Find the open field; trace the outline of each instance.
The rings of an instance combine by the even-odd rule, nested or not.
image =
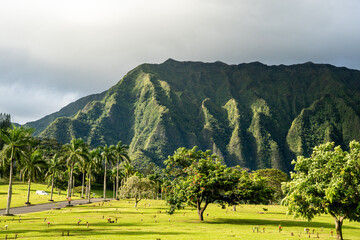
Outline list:
[[[309,236],[316,239],[319,232],[319,239],[335,239],[335,233],[333,219],[326,215],[317,217],[311,222],[299,219],[294,220],[291,216],[285,215],[286,207],[274,205],[267,206],[255,205],[239,205],[236,212],[232,211],[232,206],[222,210],[216,203],[209,206],[204,215],[205,221],[200,223],[195,209],[189,208],[179,211],[172,215],[166,213],[167,207],[164,201],[158,200],[141,200],[136,210],[132,200],[123,200],[101,203],[96,203],[58,210],[18,215],[11,217],[0,216],[0,239],[4,239],[7,234],[9,239],[14,239],[16,233],[19,239],[145,239],[262,239],[308,239],[309,235],[304,233],[304,228],[309,228],[311,233],[314,228],[314,233]],[[27,184],[17,183],[13,185],[14,193],[12,200],[12,206],[23,206],[26,199]],[[345,239],[360,239],[360,223],[345,221],[343,231]],[[34,195],[36,190],[44,190],[50,193],[50,188],[42,184],[32,184],[31,202],[34,204],[48,202],[49,196]],[[0,187],[0,208],[5,208],[8,184],[2,183]],[[54,194],[54,200],[63,201],[66,197],[64,190],[61,195]],[[96,197],[100,197],[102,190],[95,190]],[[278,229],[279,223],[284,228],[280,234]],[[112,192],[108,191],[108,197],[112,197]],[[108,217],[115,223],[108,223]],[[334,230],[334,237],[329,233]],[[51,226],[46,226],[49,221]],[[4,225],[8,225],[7,231]]]
[[[134,202],[130,200],[121,200],[62,209],[11,217],[0,216],[0,239],[4,239],[6,234],[13,239],[17,233],[19,239],[143,239],[261,239],[308,239],[310,235],[304,234],[304,228],[309,228],[311,233],[314,228],[315,234],[311,234],[309,238],[316,238],[318,232],[320,239],[336,239],[329,234],[334,227],[333,221],[330,216],[321,216],[316,218],[311,222],[296,220],[285,214],[286,209],[281,206],[242,205],[237,207],[237,211],[233,212],[230,207],[223,209],[214,204],[209,206],[205,213],[205,222],[198,222],[196,210],[189,208],[179,211],[172,215],[166,214],[167,207],[163,201],[157,200],[142,200],[139,204],[138,210],[134,208]],[[360,223],[344,221],[344,239],[360,239]],[[280,223],[284,230],[279,234],[278,227]],[[259,227],[259,232],[253,232],[253,227]],[[108,223],[108,217],[115,223]],[[51,226],[46,226],[49,221]],[[295,236],[290,236],[292,231]],[[269,211],[263,211],[265,207]],[[7,231],[4,226],[8,225]],[[90,226],[87,228],[87,221]],[[69,230],[69,236],[66,235]]]

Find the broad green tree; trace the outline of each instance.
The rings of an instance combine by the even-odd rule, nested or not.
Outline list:
[[[269,204],[272,199],[273,199],[274,195],[274,189],[268,185],[267,181],[264,177],[260,176],[256,173],[249,173],[244,170],[238,172],[239,180],[235,188],[227,193],[228,200],[233,207],[233,211],[236,211],[236,205],[241,203],[258,204]]]
[[[200,221],[204,221],[203,214],[209,204],[216,202],[221,204],[225,203],[229,203],[229,199],[225,196],[232,191],[239,181],[239,177],[236,169],[228,168],[222,164],[219,158],[211,153],[210,149],[204,152],[195,147],[192,149],[180,148],[171,156],[165,161],[166,167],[165,171],[171,183],[171,193],[168,202],[170,206],[170,210],[169,213],[173,213],[175,209],[181,209],[184,204],[196,207]]]
[[[291,182],[284,183],[283,189],[287,196],[283,200],[283,204],[288,206],[289,213],[306,218],[310,221],[316,215],[325,213],[331,215],[334,219],[338,239],[343,239],[342,230],[343,220],[347,219],[351,221],[360,221],[360,144],[353,140],[349,145],[349,152],[343,151],[340,146],[334,147],[335,143],[330,143],[322,144],[314,148],[311,157],[307,158],[300,156],[293,163],[295,172],[291,173]]]
[[[41,151],[37,149],[31,153],[30,153],[23,157],[23,158],[20,165],[21,171],[20,169],[20,174],[23,178],[28,180],[28,185],[27,200],[24,204],[31,204],[30,201],[30,197],[31,181],[35,181],[40,179],[44,172],[47,166],[46,162],[44,161],[43,156]]]
[[[270,187],[271,187],[275,190],[274,194],[274,198],[277,202],[282,200],[284,196],[283,192],[281,188],[282,183],[285,182],[289,181],[289,178],[287,174],[278,169],[261,169],[254,171],[254,173],[266,179],[266,184]]]
[[[106,185],[108,165],[112,165],[115,164],[116,160],[115,155],[115,146],[113,145],[109,146],[105,145],[101,147],[101,154],[104,164],[104,176],[103,195],[104,200],[106,197]]]
[[[30,150],[32,142],[32,136],[33,130],[21,127],[16,127],[14,124],[13,127],[5,130],[1,130],[0,137],[4,143],[4,146],[0,153],[0,158],[2,162],[7,162],[9,165],[9,184],[7,202],[6,208],[5,215],[10,215],[10,209],[12,193],[13,175],[13,170],[15,161],[20,161],[20,158],[26,154],[26,152]]]
[[[73,138],[70,143],[64,146],[65,150],[65,157],[66,163],[68,167],[69,173],[69,177],[67,195],[68,199],[72,197],[71,196],[73,173],[75,164],[82,162],[85,162],[88,157],[87,154],[88,153],[87,148],[88,147],[86,143],[80,138],[80,139]],[[71,199],[69,202],[68,200],[68,205],[72,204],[71,203]]]
[[[131,197],[135,199],[135,203],[134,207],[136,208],[139,201],[140,201],[144,198],[151,198],[155,196],[156,192],[156,188],[153,182],[147,178],[141,178],[135,175],[130,177],[129,177],[120,191],[121,195],[124,197]]]
[[[122,141],[119,141],[115,147],[115,155],[117,159],[116,165],[117,163],[116,170],[116,187],[115,185],[116,193],[116,199],[119,199],[119,166],[120,162],[126,162],[124,161],[130,162],[130,159],[128,155],[128,146],[122,143]]]

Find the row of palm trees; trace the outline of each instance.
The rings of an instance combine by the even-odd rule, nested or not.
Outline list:
[[[116,145],[105,145],[94,149],[90,149],[88,144],[81,139],[73,138],[70,143],[66,144],[58,151],[51,150],[42,151],[39,146],[39,141],[32,137],[33,130],[26,128],[13,126],[12,128],[2,129],[0,132],[0,138],[4,145],[0,152],[0,161],[1,165],[9,170],[9,183],[7,203],[5,215],[10,215],[10,207],[11,203],[14,168],[19,169],[21,178],[28,181],[28,191],[27,204],[29,204],[31,182],[44,175],[51,181],[51,193],[50,200],[52,200],[55,183],[55,179],[64,176],[68,173],[68,182],[67,191],[68,205],[71,204],[72,191],[74,191],[74,169],[78,168],[82,175],[82,182],[81,197],[84,197],[84,193],[85,177],[87,180],[85,194],[90,203],[91,193],[91,184],[94,173],[98,173],[104,168],[104,177],[103,198],[106,199],[106,191],[107,169],[111,166],[116,166],[115,187],[115,197],[119,199],[119,164],[124,161],[129,166],[128,146],[119,141]]]

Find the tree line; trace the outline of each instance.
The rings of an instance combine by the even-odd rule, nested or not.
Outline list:
[[[30,196],[31,182],[45,178],[50,182],[51,188],[50,201],[52,201],[54,188],[63,189],[67,181],[67,193],[68,205],[71,205],[71,198],[75,190],[75,172],[82,176],[81,193],[82,198],[88,197],[90,203],[91,193],[91,184],[93,179],[93,174],[98,174],[102,172],[104,177],[103,186],[103,198],[106,199],[107,181],[107,172],[112,165],[116,167],[111,176],[115,185],[115,198],[119,198],[119,163],[124,162],[123,168],[128,172],[133,169],[129,163],[130,159],[128,155],[128,146],[119,141],[116,145],[105,146],[100,146],[94,149],[90,149],[89,145],[81,139],[73,138],[69,144],[62,145],[53,140],[45,139],[39,139],[32,137],[33,129],[14,126],[0,129],[0,138],[3,143],[0,153],[0,161],[2,168],[2,177],[7,177],[9,182],[6,210],[5,214],[9,215],[12,195],[12,188],[15,172],[16,170],[20,179],[28,181],[28,191],[26,204],[30,204]]]
[[[210,202],[225,202],[224,196],[218,193],[239,182],[237,179],[241,179],[244,186],[248,191],[237,189],[238,193],[232,195],[228,194],[227,197],[232,197],[231,204],[235,205],[243,201],[258,203],[264,203],[275,199],[274,194],[281,183],[287,179],[286,174],[278,170],[263,170],[253,173],[249,173],[239,168],[228,168],[224,165],[221,165],[217,156],[211,154],[209,150],[205,152],[198,151],[196,146],[192,149],[179,148],[165,163],[167,167],[163,172],[154,172],[145,176],[132,167],[128,153],[128,146],[119,141],[116,145],[105,145],[90,149],[89,145],[81,139],[74,138],[67,144],[63,145],[52,139],[39,139],[32,136],[34,129],[12,126],[8,124],[1,128],[0,138],[3,143],[0,153],[0,158],[2,174],[2,178],[7,178],[9,182],[6,214],[10,214],[13,181],[15,174],[20,180],[28,182],[28,191],[26,204],[30,204],[31,182],[46,179],[51,187],[50,200],[52,202],[55,189],[67,191],[68,205],[71,205],[71,199],[76,189],[81,193],[80,197],[91,199],[91,187],[96,175],[98,179],[103,176],[103,198],[106,198],[107,183],[108,179],[112,179],[113,185],[113,198],[118,199],[122,197],[134,197],[136,206],[141,199],[150,197],[164,199],[170,204],[169,214],[175,210],[174,200],[178,199],[176,205],[179,208],[183,199],[174,189],[178,187],[175,185],[184,180],[184,176],[193,177],[196,171],[202,171],[203,176],[212,181],[217,178],[217,182],[210,186],[218,195],[206,196],[207,191],[200,192],[207,197],[198,199],[199,207],[204,200],[206,206],[201,208],[201,219],[203,220],[202,214]],[[179,164],[173,161],[182,155],[191,155]],[[267,179],[279,179],[277,183],[269,185]],[[81,179],[81,187],[75,187],[75,179]],[[188,187],[185,192],[196,191],[195,187]],[[225,174],[222,178],[212,176],[211,174]],[[201,163],[202,169],[196,170],[197,162]],[[180,168],[182,172],[179,176],[171,173],[178,171]],[[217,173],[211,171],[213,167],[217,168]],[[120,171],[120,163],[122,163],[122,171]],[[232,179],[226,179],[233,174]],[[261,173],[266,177],[260,177]],[[202,189],[209,186],[201,186]],[[186,201],[191,205],[192,201]],[[230,188],[226,191],[231,192]]]

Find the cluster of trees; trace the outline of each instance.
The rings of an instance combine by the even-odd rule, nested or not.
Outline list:
[[[26,204],[30,204],[30,194],[31,182],[42,179],[45,177],[51,182],[51,189],[50,200],[52,200],[55,185],[59,189],[63,188],[67,180],[67,195],[69,206],[71,203],[71,197],[74,193],[75,187],[75,174],[82,175],[81,197],[87,197],[90,203],[91,193],[91,184],[94,173],[98,174],[103,172],[104,180],[103,197],[106,198],[107,173],[112,166],[116,166],[111,177],[114,181],[115,197],[118,198],[119,194],[119,166],[120,162],[128,162],[124,165],[124,169],[132,169],[132,165],[128,164],[130,160],[128,154],[128,146],[119,141],[116,145],[106,146],[101,146],[91,150],[88,145],[81,139],[73,138],[70,143],[63,145],[51,140],[37,139],[32,136],[33,130],[28,128],[12,126],[12,127],[7,126],[0,129],[0,138],[3,144],[0,150],[0,160],[2,172],[9,180],[8,195],[6,209],[6,214],[10,215],[10,209],[12,193],[12,188],[14,176],[17,172],[20,179],[28,181],[28,194]]]

